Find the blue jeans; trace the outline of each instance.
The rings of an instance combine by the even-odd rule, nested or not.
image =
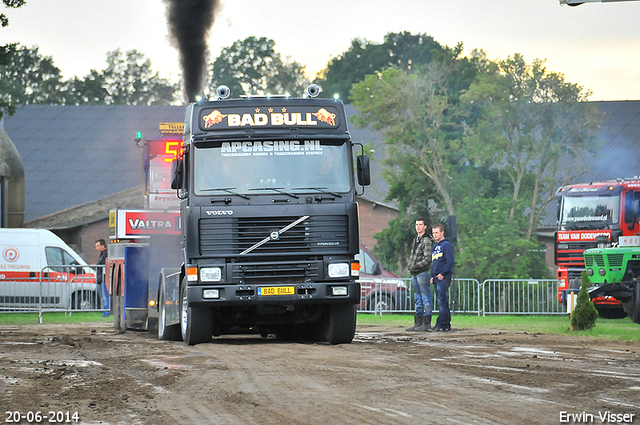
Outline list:
[[[414,293],[416,308],[416,315],[431,316],[433,305],[430,284],[430,273],[426,270],[425,272],[412,276],[412,284],[414,289]]]
[[[102,309],[108,311],[103,312],[103,317],[106,317],[110,315],[110,299],[106,285],[103,281],[100,285],[100,291],[101,297]]]
[[[433,281],[436,288],[436,298],[438,303],[439,309],[439,315],[436,322],[436,326],[443,328],[450,328],[451,317],[450,313],[448,296],[448,292],[450,285],[452,279],[451,276],[445,276],[444,280],[440,280],[434,277]]]

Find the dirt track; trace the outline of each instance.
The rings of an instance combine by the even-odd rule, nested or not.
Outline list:
[[[433,333],[410,334],[397,327],[360,326],[353,344],[334,346],[323,344],[283,342],[249,335],[217,338],[211,343],[188,347],[182,343],[162,342],[145,333],[130,332],[117,336],[107,324],[92,323],[77,325],[0,326],[0,403],[3,422],[13,418],[7,411],[42,412],[46,424],[48,412],[77,412],[82,424],[308,424],[523,424],[602,423],[599,414],[614,413],[613,419],[631,419],[640,424],[640,342],[598,342],[581,338],[499,331],[459,329],[447,334]],[[572,421],[562,414],[593,414],[584,421]]]

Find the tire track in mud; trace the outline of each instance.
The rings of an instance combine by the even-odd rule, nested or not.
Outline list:
[[[409,334],[395,327],[360,327],[353,344],[337,345],[285,342],[244,335],[214,339],[211,343],[189,347],[180,342],[159,341],[147,333],[130,332],[117,336],[108,328],[44,326],[36,330],[0,330],[0,385],[0,401],[10,409],[34,410],[44,406],[80,410],[83,423],[124,424],[306,424],[409,424],[420,423],[511,424],[516,423],[539,424],[559,423],[559,411],[596,413],[604,408],[616,413],[640,413],[637,395],[640,388],[640,342],[608,342],[516,332],[457,330],[448,334]]]

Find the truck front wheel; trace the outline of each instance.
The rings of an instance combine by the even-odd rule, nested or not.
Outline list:
[[[331,344],[350,343],[355,335],[356,323],[356,305],[348,304],[331,305],[330,307],[326,325],[325,338]]]
[[[183,341],[188,345],[193,345],[210,341],[213,333],[213,319],[211,309],[200,306],[189,306],[187,298],[187,287],[186,278],[182,281],[181,302],[181,319],[180,324]]]

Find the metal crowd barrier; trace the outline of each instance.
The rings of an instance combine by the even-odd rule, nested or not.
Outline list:
[[[481,286],[482,306],[482,314],[498,315],[502,314],[517,315],[524,314],[528,315],[543,314],[566,314],[566,307],[558,301],[558,286],[561,282],[556,279],[490,279],[484,281]]]
[[[7,280],[0,271],[0,312],[38,312],[41,319],[44,312],[104,311],[101,304],[100,288],[95,284],[95,273],[104,271],[104,265],[63,265],[61,266],[49,266],[40,271],[40,277]],[[449,289],[449,301],[451,312],[482,315],[515,314],[566,314],[566,307],[557,300],[558,280],[552,279],[488,279],[481,284],[475,279],[455,278]],[[358,309],[360,313],[382,314],[387,313],[414,313],[415,303],[411,279],[391,278],[359,279],[361,286],[361,301]],[[434,288],[432,284],[433,311],[439,310]]]
[[[361,289],[361,301],[358,312],[379,314],[390,313],[413,313],[415,309],[415,302],[411,279],[390,278],[380,279],[374,278],[370,279],[360,279]],[[449,301],[451,313],[472,313],[480,315],[481,298],[479,294],[479,282],[474,279],[454,279],[449,289]],[[438,308],[434,285],[431,287],[434,306],[433,308],[436,312]]]
[[[38,312],[41,320],[42,313],[51,312],[97,311],[102,311],[101,306],[100,288],[96,283],[96,273],[104,273],[104,265],[56,265],[45,267],[40,271],[39,276],[17,279],[7,279],[0,271],[0,312]]]
[[[455,278],[449,289],[449,304],[452,314],[459,313],[483,315],[513,314],[532,315],[566,314],[566,307],[557,300],[558,286],[560,282],[555,279],[492,279],[486,280],[481,284],[475,279]],[[361,279],[361,301],[358,312],[365,313],[381,314],[388,313],[411,313],[415,311],[415,302],[411,279]],[[434,287],[432,284],[432,297],[434,304],[433,309],[435,313],[439,309]]]
[[[411,283],[411,279],[389,278],[368,278],[359,280],[361,287],[361,301],[359,307],[359,312],[375,314],[409,312],[414,308],[414,303],[412,299]]]

